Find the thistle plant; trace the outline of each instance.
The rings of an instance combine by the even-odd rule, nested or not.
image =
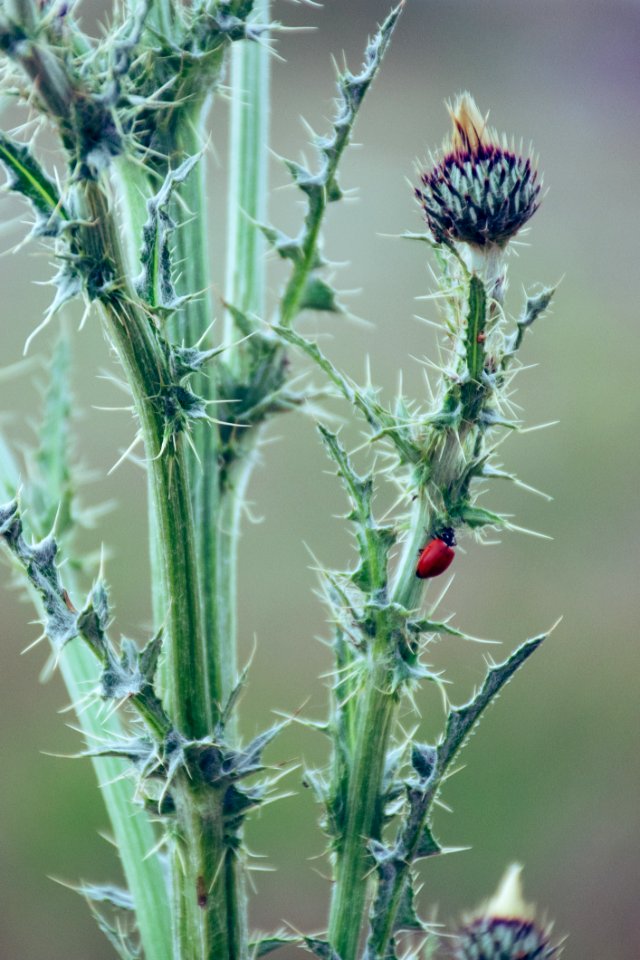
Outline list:
[[[419,916],[414,887],[417,862],[447,852],[433,833],[433,810],[460,750],[486,708],[546,637],[544,632],[489,667],[475,696],[459,706],[447,697],[447,719],[437,743],[425,743],[407,731],[406,716],[426,683],[443,685],[425,660],[437,636],[472,637],[440,616],[426,588],[453,563],[457,544],[490,531],[515,529],[507,516],[483,507],[479,491],[495,477],[521,483],[496,460],[504,436],[521,428],[509,401],[525,335],[549,305],[553,291],[544,287],[528,296],[517,319],[511,320],[504,304],[509,244],[538,208],[541,187],[534,161],[491,130],[468,93],[452,104],[453,137],[419,175],[416,191],[426,230],[405,236],[422,244],[435,265],[442,342],[427,397],[384,401],[370,379],[359,385],[298,330],[297,321],[306,311],[344,312],[326,269],[320,234],[331,205],[340,201],[339,164],[405,4],[395,7],[367,45],[361,70],[339,73],[334,117],[328,132],[313,136],[314,162],[284,161],[306,208],[299,232],[291,237],[269,222],[267,168],[270,55],[280,25],[271,20],[268,0],[145,0],[115,5],[109,30],[98,40],[83,31],[75,3],[5,0],[0,15],[5,93],[23,113],[15,130],[0,133],[0,154],[9,190],[22,195],[34,213],[30,240],[46,246],[56,259],[53,300],[38,328],[25,332],[27,348],[72,298],[85,302],[85,322],[100,323],[119,359],[144,452],[148,494],[153,630],[143,643],[114,639],[106,571],[79,556],[75,535],[86,518],[78,503],[70,444],[69,335],[64,325],[52,359],[39,444],[22,470],[7,448],[3,462],[0,536],[39,611],[51,652],[50,666],[63,672],[101,787],[123,868],[127,888],[80,887],[118,955],[153,960],[247,960],[293,942],[328,960],[388,960],[435,950],[440,934]],[[322,570],[322,585],[331,620],[334,665],[327,720],[306,722],[325,733],[331,749],[326,767],[303,774],[321,803],[333,881],[329,916],[322,935],[275,933],[256,939],[248,932],[244,822],[270,796],[275,781],[262,756],[287,721],[277,722],[246,743],[238,735],[238,698],[245,680],[237,655],[238,545],[244,496],[262,437],[277,414],[298,410],[309,414],[346,493],[358,559],[347,571]],[[213,204],[206,192],[204,160],[212,108],[222,84],[230,85],[229,228],[224,296],[215,304],[208,236]],[[519,938],[499,938],[494,921],[484,920],[482,951],[471,946],[478,921],[457,939],[459,957],[557,956],[543,932],[526,955]],[[318,407],[319,398],[336,392],[365,431],[364,469]],[[294,352],[308,358],[326,381],[319,391],[294,389],[288,357]],[[288,273],[275,303],[266,297],[267,249],[283,260]],[[35,137],[44,126],[58,138],[55,164],[47,163]],[[377,495],[390,484],[395,504],[380,517]],[[111,923],[104,904],[127,916]]]

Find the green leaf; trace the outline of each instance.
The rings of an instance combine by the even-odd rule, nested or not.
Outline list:
[[[177,225],[170,215],[169,210],[175,189],[184,182],[200,159],[201,153],[189,157],[175,170],[168,172],[162,186],[156,195],[147,201],[148,218],[143,227],[143,242],[140,256],[142,271],[136,280],[136,287],[141,297],[152,307],[159,307],[171,310],[179,306],[181,300],[177,297],[174,284],[171,244],[171,236]],[[193,295],[199,291],[191,291]]]
[[[487,316],[487,299],[484,284],[476,275],[472,275],[469,284],[469,289],[467,323],[465,334],[467,367],[469,375],[472,381],[479,383],[483,372],[485,358],[484,339]]]
[[[531,326],[548,308],[555,294],[557,286],[544,288],[540,293],[527,297],[522,316],[518,321],[518,327],[523,328]]]
[[[353,509],[349,516],[354,525],[360,560],[360,565],[351,578],[363,593],[373,593],[384,588],[387,582],[387,571],[388,553],[396,538],[393,528],[378,525],[373,515],[372,508],[373,481],[371,474],[361,478],[352,467],[348,456],[337,436],[320,424],[318,428],[329,454],[338,467],[338,475],[341,479],[349,496]]]
[[[329,942],[318,938],[304,936],[302,939],[308,951],[320,960],[341,960],[340,956],[331,946]]]
[[[133,900],[128,890],[112,885],[79,884],[81,885],[66,885],[94,903],[107,903],[116,908],[129,911],[134,911],[134,905]]]
[[[281,299],[280,310],[280,323],[287,328],[302,310],[317,302],[330,302],[326,292],[310,298],[308,294],[309,278],[318,265],[321,227],[328,204],[339,200],[343,196],[337,178],[338,165],[351,137],[352,131],[362,103],[378,71],[404,4],[400,3],[389,15],[366,47],[362,69],[355,76],[347,69],[337,77],[336,111],[329,136],[313,137],[318,159],[317,169],[315,173],[293,160],[284,160],[294,180],[306,196],[307,208],[301,237],[291,246],[286,247],[294,264],[292,272]],[[311,309],[334,310],[334,307],[312,305]]]
[[[312,275],[307,282],[300,301],[300,310],[307,309],[324,312],[342,313],[343,310],[336,298],[336,292],[331,285],[318,276]]]
[[[438,779],[450,764],[453,758],[467,740],[471,731],[488,705],[495,699],[501,690],[514,674],[538,648],[549,634],[543,634],[525,642],[516,649],[507,660],[490,668],[478,693],[464,706],[452,708],[449,713],[444,737],[438,746],[437,775]]]
[[[69,220],[68,215],[62,203],[55,184],[48,176],[36,160],[27,146],[16,142],[0,132],[0,158],[8,173],[8,185],[10,190],[21,194],[32,204],[38,219],[36,233],[45,234],[50,232],[56,235],[59,231],[59,225],[55,222],[60,219]]]
[[[250,942],[249,947],[252,960],[257,960],[284,946],[292,944],[296,944],[300,942],[300,937],[296,936],[276,935],[262,938],[256,941]]]
[[[501,527],[505,525],[505,519],[498,514],[475,505],[463,504],[456,513],[460,520],[473,529],[479,528],[488,525]]]
[[[538,294],[527,296],[525,304],[521,315],[517,322],[517,329],[510,337],[505,345],[505,352],[502,365],[504,369],[521,346],[527,330],[548,308],[558,287],[544,287]]]

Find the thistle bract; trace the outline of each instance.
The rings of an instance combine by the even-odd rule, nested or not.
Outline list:
[[[522,228],[538,208],[541,185],[532,157],[518,154],[512,144],[488,127],[472,97],[465,93],[449,108],[453,124],[451,141],[445,142],[442,158],[428,171],[421,174],[421,187],[416,188],[416,195],[423,209],[428,226],[438,242],[445,240],[485,247],[492,244],[502,247]]]

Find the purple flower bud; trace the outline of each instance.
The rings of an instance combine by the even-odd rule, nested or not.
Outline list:
[[[424,212],[427,223],[436,241],[463,242],[483,248],[492,245],[503,247],[538,210],[541,185],[533,158],[516,152],[514,144],[489,127],[470,94],[465,93],[458,97],[453,107],[448,106],[454,127],[451,139],[444,144],[442,159],[435,161],[432,169],[421,174],[421,185],[415,192]]]

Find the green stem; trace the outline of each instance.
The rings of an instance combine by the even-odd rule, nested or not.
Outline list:
[[[166,427],[162,399],[170,381],[165,359],[152,325],[131,292],[125,288],[120,251],[105,196],[95,183],[85,185],[87,227],[83,229],[84,248],[92,260],[110,260],[120,283],[111,294],[102,295],[101,304],[109,330],[130,383],[140,422],[151,479],[152,508],[155,516],[164,595],[172,598],[166,616],[168,697],[172,718],[179,732],[189,739],[205,737],[212,729],[212,701],[209,695],[205,645],[202,633],[196,549],[182,434],[172,435],[165,440]],[[176,804],[179,834],[173,845],[173,874],[175,902],[174,953],[176,960],[210,960],[235,956],[229,946],[224,871],[219,871],[227,854],[221,796],[181,773],[176,777],[172,795]]]
[[[176,849],[173,859],[174,915],[174,960],[233,960],[237,955],[232,933],[229,929],[225,869],[226,856],[224,830],[223,791],[212,791],[208,784],[200,788],[189,781],[186,775],[180,778],[173,793],[180,832],[174,841]]]
[[[110,262],[119,287],[101,296],[100,303],[108,331],[125,370],[139,419],[151,481],[152,502],[155,516],[164,593],[172,599],[166,615],[166,647],[170,668],[169,702],[174,724],[186,737],[203,737],[209,730],[209,699],[206,679],[193,527],[184,457],[184,437],[180,434],[165,435],[168,428],[163,407],[163,398],[170,381],[167,363],[149,318],[138,304],[133,292],[126,288],[124,265],[115,227],[104,191],[95,182],[84,184],[87,224],[82,231],[83,252],[95,263]]]
[[[138,276],[141,269],[141,259],[143,228],[148,216],[147,201],[152,194],[152,182],[143,166],[124,155],[115,165],[115,181],[122,200],[120,207],[121,215],[125,225],[123,232],[124,252],[126,256],[129,276]],[[149,543],[149,553],[151,576],[151,601],[154,629],[155,633],[161,628],[170,600],[165,594],[158,546],[159,542],[151,487],[152,481],[151,473],[147,472],[147,503]],[[166,687],[166,672],[165,663],[161,662],[156,681],[160,692],[164,694]]]
[[[379,834],[381,815],[381,787],[397,698],[393,683],[392,671],[385,654],[388,638],[384,635],[376,637],[375,645],[378,652],[373,652],[364,695],[358,704],[358,717],[350,767],[344,828],[337,854],[329,924],[329,941],[341,960],[355,960],[357,952],[367,898],[368,880],[373,864],[367,845],[369,840]]]
[[[330,943],[342,960],[355,960],[367,901],[367,875],[372,872],[373,862],[367,847],[369,839],[379,839],[382,813],[382,791],[387,754],[400,693],[388,654],[394,642],[384,617],[379,615],[371,652],[372,661],[366,675],[364,695],[346,706],[356,715],[349,718],[346,735],[352,742],[348,773],[348,783],[345,821],[336,856],[335,882],[332,897],[329,928]],[[418,605],[425,584],[415,577],[416,558],[419,550],[424,545],[425,529],[429,522],[430,508],[425,497],[421,496],[415,501],[409,533],[405,543],[396,578],[389,602],[411,609]]]
[[[249,436],[247,443],[240,448],[238,459],[226,476],[224,488],[220,500],[220,508],[215,528],[216,552],[218,559],[216,570],[216,579],[218,603],[217,610],[217,628],[220,636],[227,639],[229,656],[224,658],[222,666],[222,686],[227,693],[225,704],[238,683],[237,653],[236,642],[230,650],[230,639],[237,641],[237,622],[238,600],[237,582],[238,576],[238,549],[242,514],[247,486],[254,466],[254,438]],[[228,720],[226,728],[233,739],[235,724],[232,717]]]
[[[233,93],[231,101],[228,206],[227,263],[225,294],[227,301],[243,312],[264,319],[265,267],[266,242],[257,224],[265,221],[267,212],[270,72],[270,55],[265,43],[242,42],[234,45],[231,55],[231,86]],[[269,0],[255,0],[253,17],[263,24],[269,21]],[[229,312],[226,317],[225,342],[231,344],[238,334]],[[238,375],[242,372],[243,352],[236,350],[233,355],[234,372]]]
[[[393,601],[408,610],[413,610],[418,606],[424,593],[425,581],[416,577],[415,573],[417,562],[420,552],[424,547],[430,523],[432,509],[423,491],[421,491],[413,506],[408,534],[404,544],[396,575],[395,584],[392,590]]]

